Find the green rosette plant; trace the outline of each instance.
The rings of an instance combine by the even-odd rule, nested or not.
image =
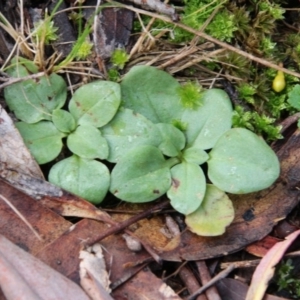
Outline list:
[[[142,203],[152,201],[166,194],[175,210],[186,216],[186,222],[190,230],[199,235],[213,236],[222,234],[234,218],[233,206],[226,192],[240,194],[254,192],[268,187],[279,177],[280,165],[276,155],[263,139],[246,129],[232,127],[232,107],[229,97],[223,90],[217,89],[202,90],[198,84],[188,83],[182,86],[169,74],[148,66],[135,66],[127,73],[120,84],[107,81],[97,81],[84,85],[76,90],[69,103],[69,111],[63,110],[66,101],[58,101],[44,112],[36,103],[32,104],[25,87],[32,84],[24,81],[6,88],[5,95],[7,103],[21,121],[17,125],[27,145],[40,164],[53,160],[62,149],[62,138],[66,138],[66,145],[74,155],[55,164],[50,171],[49,181],[96,204],[103,200],[108,190],[120,200],[135,203]],[[12,65],[11,69],[14,75],[26,76],[32,72],[22,60]],[[40,115],[34,119],[29,118],[27,110],[28,100],[32,110],[39,109]],[[49,98],[47,91],[39,97],[39,101],[46,104]],[[56,96],[61,97],[60,93],[66,94],[66,89],[58,85]],[[103,159],[115,164],[110,173]],[[23,95],[23,102],[14,103],[17,93]],[[16,70],[24,67],[21,73]]]

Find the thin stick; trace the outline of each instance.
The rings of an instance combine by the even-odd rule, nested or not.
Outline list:
[[[225,269],[230,265],[234,265],[236,269],[237,268],[248,268],[255,267],[260,263],[261,259],[255,259],[253,260],[238,261],[227,263],[221,263],[220,266],[221,269]],[[296,257],[300,256],[300,251],[293,251],[295,252],[291,252],[284,255],[284,258],[292,257]]]
[[[109,229],[103,232],[99,233],[99,235],[94,237],[93,239],[88,240],[86,246],[90,246],[99,241],[110,235],[118,232],[125,229],[125,228],[138,221],[145,218],[154,213],[168,206],[169,204],[169,200],[165,201],[163,201],[154,206],[149,209],[138,214],[122,222],[113,224]],[[115,221],[111,220],[111,224]]]
[[[45,72],[41,72],[27,76],[18,78],[10,78],[4,83],[0,85],[0,90],[7,86],[20,82],[31,79],[33,79],[41,77],[45,75]]]
[[[208,269],[205,261],[197,261],[196,264],[199,274],[200,279],[203,286],[207,284],[211,279],[211,277],[210,273]],[[221,300],[220,296],[215,286],[211,286],[213,287],[208,288],[205,293],[208,300]]]
[[[180,277],[182,281],[183,281],[189,292],[189,293],[193,293],[199,289],[200,287],[200,285],[192,271],[186,266],[184,266],[184,267],[180,269],[179,274]],[[204,294],[197,296],[197,300],[208,300],[206,296]]]
[[[222,279],[228,276],[229,273],[233,270],[234,270],[235,266],[233,264],[229,266],[229,267],[222,271],[208,282],[208,283],[203,286],[194,293],[187,298],[186,300],[192,300],[197,296],[203,292],[208,288],[215,284],[215,283],[221,279]]]
[[[24,36],[24,13],[23,4],[23,0],[20,0],[20,24],[21,35]]]

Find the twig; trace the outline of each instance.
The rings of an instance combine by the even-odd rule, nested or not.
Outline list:
[[[101,240],[110,235],[118,232],[125,229],[126,228],[136,222],[147,217],[152,214],[157,212],[166,207],[169,205],[169,200],[167,200],[161,202],[147,210],[140,213],[122,222],[118,223],[112,220],[111,222],[112,226],[112,227],[107,230],[103,232],[99,233],[99,235],[94,237],[93,239],[89,239],[87,243],[86,242],[86,246],[90,246],[97,242],[101,241]]]
[[[87,247],[92,245],[95,243],[100,241],[106,237],[112,234],[118,233],[119,231],[123,230],[128,234],[136,239],[142,244],[145,249],[152,257],[157,263],[161,263],[162,261],[161,257],[155,253],[155,252],[152,248],[147,242],[140,239],[131,231],[125,228],[136,222],[147,217],[152,214],[157,212],[166,207],[169,205],[169,200],[166,200],[154,206],[149,209],[138,214],[124,221],[119,223],[113,220],[108,220],[109,224],[113,226],[112,227],[96,236],[92,239],[89,239],[86,243]]]
[[[148,8],[156,11],[163,14],[170,15],[174,20],[178,19],[178,16],[175,11],[174,7],[171,6],[158,0],[129,0],[129,1],[134,3],[143,7],[144,6],[148,7]]]
[[[144,25],[141,19],[139,14],[137,14],[137,16],[139,20],[143,30],[134,46],[132,48],[130,52],[129,57],[132,57],[136,52],[140,52],[141,50],[141,46],[143,42],[146,39],[147,35],[152,42],[156,40],[154,38],[149,31],[151,27],[155,20],[155,18],[152,18],[148,23],[146,27]]]
[[[198,270],[201,282],[204,287],[211,279],[211,276],[208,269],[206,264],[205,261],[197,261],[196,263]],[[207,289],[206,294],[207,299],[210,300],[221,300],[221,299],[217,290],[215,286],[214,286]]]
[[[186,286],[190,294],[195,292],[196,291],[200,288],[199,282],[196,279],[192,271],[186,266],[185,266],[181,268],[179,272],[179,276]],[[199,295],[196,300],[208,300],[206,296],[203,294],[201,295]]]
[[[0,85],[0,90],[7,86],[20,82],[27,80],[32,79],[38,78],[45,75],[45,72],[41,72],[27,76],[18,78],[10,78],[5,80],[6,82]]]
[[[187,298],[186,300],[192,300],[197,296],[213,285],[218,281],[228,276],[229,273],[233,270],[234,270],[235,267],[232,263],[229,267],[222,271],[212,279],[206,284],[199,289],[194,293]]]
[[[227,263],[221,263],[220,266],[221,269],[225,269],[229,266],[233,264],[235,268],[246,268],[255,267],[260,263],[261,259],[255,259],[253,260],[238,261]],[[300,256],[300,251],[293,251],[295,252],[291,252],[284,255],[284,258],[289,257],[296,257]]]

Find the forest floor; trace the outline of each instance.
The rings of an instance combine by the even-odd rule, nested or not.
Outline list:
[[[300,103],[300,10],[298,1],[230,1],[171,1],[167,4],[157,0],[135,1],[107,1],[104,5],[95,0],[75,1],[20,1],[0,2],[0,90],[1,96],[0,127],[0,256],[2,299],[16,299],[16,286],[20,287],[19,292],[30,300],[39,295],[44,300],[52,295],[56,299],[169,299],[233,300],[252,299],[300,299],[299,227],[300,223],[299,199],[300,157],[300,133],[298,126]],[[47,180],[51,166],[72,154],[66,147],[65,134],[59,138],[64,142],[54,160],[38,165],[28,150],[14,125],[17,119],[7,101],[8,89],[25,80],[39,84],[40,77],[58,74],[66,84],[67,98],[66,107],[75,91],[86,84],[98,80],[120,83],[133,66],[152,66],[171,75],[183,86],[189,85],[200,91],[211,88],[222,89],[228,94],[233,108],[232,127],[243,127],[264,138],[278,156],[281,169],[279,179],[267,189],[245,195],[230,195],[234,210],[234,219],[221,236],[202,236],[194,234],[186,227],[184,215],[173,209],[165,193],[156,201],[142,204],[122,202],[109,193],[97,207],[81,198],[50,184]],[[31,61],[24,64],[30,72],[21,76],[14,76],[8,71],[13,57],[22,57]],[[40,260],[52,269],[40,265]],[[27,257],[28,252],[38,260]],[[93,179],[80,179],[87,182]]]

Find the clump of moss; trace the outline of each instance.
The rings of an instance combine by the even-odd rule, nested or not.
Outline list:
[[[277,267],[273,281],[274,281],[278,288],[278,292],[282,292],[284,291],[289,293],[288,297],[292,297],[294,299],[299,299],[300,295],[300,282],[298,274],[296,274],[293,264],[292,259],[288,259],[284,261]]]
[[[179,87],[177,91],[180,97],[181,103],[183,107],[195,110],[196,109],[200,106],[202,105],[201,86],[197,83],[190,82],[186,82],[186,83]]]
[[[282,138],[282,136],[280,132],[282,127],[275,124],[276,120],[275,118],[270,118],[264,114],[260,115],[256,112],[246,111],[240,106],[236,106],[233,115],[233,127],[241,127],[246,128],[264,137],[268,141],[273,141]]]

